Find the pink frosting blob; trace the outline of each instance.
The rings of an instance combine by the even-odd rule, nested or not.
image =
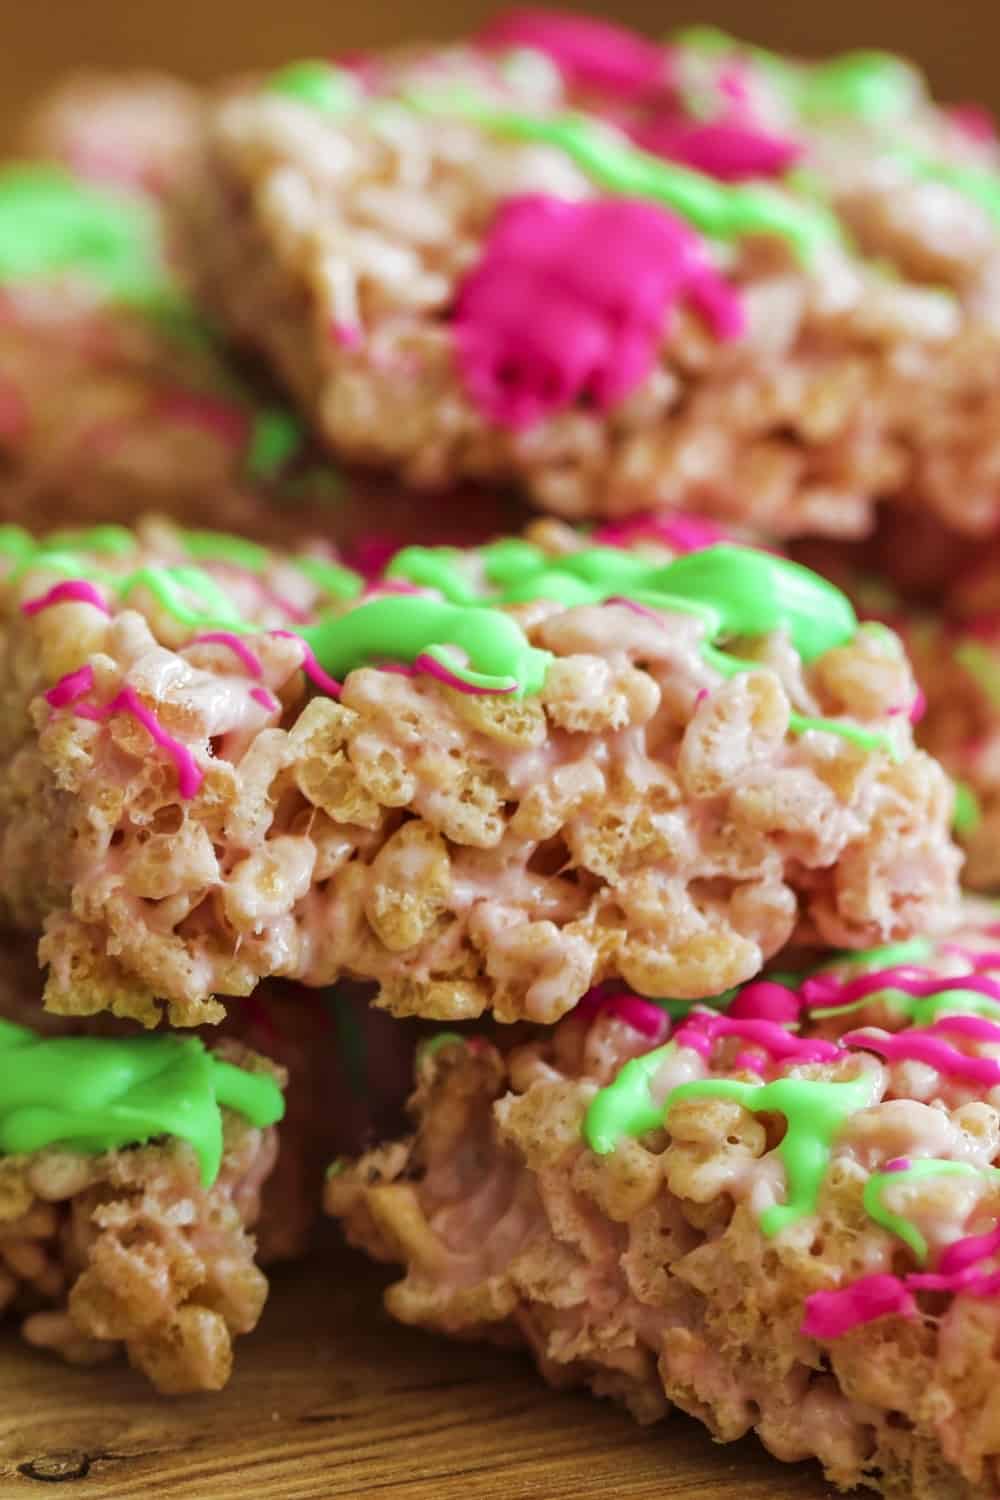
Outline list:
[[[759,980],[747,984],[729,1007],[727,1013],[730,1018],[743,1020],[752,1019],[786,1024],[797,1021],[802,1009],[802,1001],[796,992],[782,985],[766,980]]]
[[[888,1315],[911,1317],[917,1312],[914,1300],[899,1277],[890,1275],[877,1274],[861,1278],[845,1288],[828,1292],[817,1292],[807,1298],[805,1316],[800,1330],[808,1337],[823,1340],[838,1338],[852,1329]]]
[[[751,125],[734,120],[699,122],[671,116],[641,122],[630,130],[631,137],[645,150],[664,159],[675,161],[726,182],[738,182],[754,178],[782,176],[801,156],[804,148],[794,140],[774,135]]]
[[[589,991],[574,1008],[573,1015],[589,1021],[599,1014],[610,1015],[628,1025],[645,1037],[657,1041],[664,1041],[670,1029],[670,1017],[657,1005],[624,991],[619,991],[608,985],[601,985]]]
[[[21,609],[23,614],[30,616],[55,605],[67,602],[86,603],[101,611],[104,615],[110,615],[111,611],[98,589],[86,580],[66,580],[53,586],[44,594],[22,604]]]
[[[92,690],[94,683],[93,667],[88,664],[66,674],[50,689],[43,695],[52,708],[61,708],[72,704]]]
[[[468,395],[488,419],[513,431],[524,430],[581,400],[604,412],[623,400],[650,374],[676,304],[686,299],[704,317],[720,341],[738,337],[744,328],[740,294],[713,268],[699,234],[655,204],[613,197],[571,202],[540,193],[507,199],[497,214],[480,259],[459,288],[454,327],[458,365]]]
[[[677,1045],[692,1048],[707,1062],[717,1041],[729,1037],[737,1037],[763,1052],[771,1061],[800,1063],[818,1061],[830,1061],[840,1056],[842,1050],[837,1044],[821,1039],[804,1039],[791,1034],[781,1025],[773,1021],[735,1017],[706,1011],[694,1012],[673,1037]],[[760,1059],[750,1052],[743,1052],[741,1057],[745,1066],[758,1073],[762,1071]]]
[[[544,9],[520,8],[501,13],[481,30],[476,41],[487,48],[522,47],[542,51],[554,61],[567,81],[601,90],[625,99],[646,95],[666,85],[671,72],[672,52],[629,30],[606,21]]]

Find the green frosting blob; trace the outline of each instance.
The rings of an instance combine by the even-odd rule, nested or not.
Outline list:
[[[611,193],[650,199],[679,214],[705,234],[724,241],[751,235],[777,235],[788,239],[802,257],[809,259],[824,245],[838,242],[841,236],[836,219],[819,204],[804,202],[766,185],[725,184],[708,175],[641,150],[601,122],[582,114],[534,115],[498,107],[460,88],[445,92],[413,91],[403,101],[423,113],[458,116],[501,136],[553,146],[562,151],[597,184]]]
[[[859,50],[804,68],[799,76],[794,94],[803,116],[818,118],[838,116],[856,118],[874,124],[887,124],[900,119],[912,111],[919,102],[923,91],[920,76],[910,65],[892,54],[875,50]]]
[[[347,70],[322,60],[303,60],[284,66],[270,76],[265,86],[267,91],[287,96],[302,104],[326,114],[337,115],[347,113],[356,107],[362,97],[362,89],[356,78]]]
[[[390,596],[363,603],[348,613],[296,629],[311,647],[325,671],[339,678],[362,665],[395,662],[413,663],[421,655],[429,656],[468,685],[490,691],[536,694],[542,688],[551,654],[531,646],[513,618],[487,606],[464,607],[440,600],[416,596]],[[454,654],[453,647],[466,654],[469,665]]]
[[[410,547],[400,550],[387,569],[387,576],[438,590],[450,603],[503,605],[545,599],[569,606],[601,602],[620,595],[652,607],[698,614],[715,641],[736,636],[756,637],[784,629],[806,663],[854,638],[858,621],[849,600],[839,589],[805,567],[761,551],[723,543],[683,555],[666,564],[651,564],[649,559],[617,547],[593,546],[554,559],[530,542],[510,538],[479,549],[485,577],[497,590],[485,598],[464,564],[467,555],[455,549]]]
[[[14,283],[72,272],[86,277],[108,295],[125,302],[167,302],[179,300],[168,281],[158,250],[156,221],[150,207],[137,197],[118,195],[74,178],[67,170],[51,165],[12,165],[0,171],[0,283]]]
[[[960,836],[973,835],[982,823],[982,809],[978,797],[969,784],[961,780],[955,780],[955,793],[952,825],[955,832]]]
[[[24,1155],[53,1146],[88,1154],[105,1152],[166,1136],[188,1141],[198,1157],[203,1185],[210,1186],[218,1175],[223,1149],[221,1107],[232,1109],[260,1128],[280,1121],[285,1110],[281,1090],[271,1076],[252,1073],[211,1056],[198,1038],[169,1034],[122,1038],[42,1038],[27,1028],[0,1020],[0,1154]]]
[[[256,416],[252,428],[246,460],[247,472],[255,479],[270,479],[277,475],[301,448],[304,440],[304,428],[293,414],[281,408],[264,408]]]
[[[863,1193],[863,1206],[871,1219],[898,1237],[911,1249],[919,1263],[924,1264],[928,1256],[928,1247],[925,1237],[913,1221],[892,1211],[885,1205],[883,1196],[886,1189],[892,1186],[936,1176],[1000,1176],[1000,1170],[980,1167],[967,1163],[945,1159],[919,1158],[904,1169],[874,1173],[867,1180]]]

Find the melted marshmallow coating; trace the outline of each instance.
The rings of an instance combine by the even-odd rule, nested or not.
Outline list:
[[[719,1440],[733,1441],[753,1429],[779,1459],[819,1458],[830,1481],[846,1488],[859,1483],[911,1500],[989,1500],[1000,1482],[1000,1442],[994,1417],[1000,1278],[996,1273],[1000,1138],[1000,956],[994,910],[969,906],[962,926],[936,945],[926,940],[831,963],[729,996],[727,1017],[687,1007],[651,1074],[652,1119],[601,1155],[587,1145],[588,1120],[615,1080],[654,1054],[634,1011],[610,994],[505,1052],[483,1039],[443,1039],[418,1059],[412,1133],[330,1176],[326,1200],[353,1242],[406,1271],[386,1295],[393,1316],[443,1333],[526,1344],[546,1379],[621,1399],[643,1423],[658,1420],[674,1404],[702,1420]],[[819,1102],[833,1088],[856,1096],[814,1161],[810,1143],[820,1143]],[[787,1142],[804,1142],[815,1194],[803,1199]],[[773,1088],[785,1086],[785,1100],[748,1108],[724,1090]],[[915,1059],[914,1037],[942,1038],[950,1038],[937,1066]],[[991,1071],[993,1084],[968,1081],[970,1065]],[[778,1228],[767,1216],[797,1200]],[[790,1085],[802,1095],[801,1107],[787,1104]],[[671,1022],[660,1012],[660,1045]],[[779,1031],[791,1056],[775,1050]]]
[[[384,596],[399,611],[399,580],[354,602],[322,594],[316,577],[343,578],[335,565],[149,527],[122,554],[43,551],[17,566],[6,589],[1,894],[10,919],[28,931],[45,924],[46,1005],[65,1014],[109,1009],[154,1024],[163,998],[175,1024],[199,1024],[223,1013],[218,997],[246,995],[268,974],[324,986],[343,976],[373,981],[389,1010],[438,1018],[558,1019],[593,983],[620,976],[642,993],[706,996],[749,978],[792,937],[851,947],[896,939],[946,920],[956,895],[956,855],[946,835],[951,791],[936,765],[913,748],[905,708],[915,697],[909,670],[892,636],[865,630],[803,663],[783,631],[734,644],[737,662],[707,646],[700,616],[613,602],[566,607],[538,601],[470,614],[496,621],[503,641],[521,640],[513,658],[544,669],[542,691],[516,696],[368,666],[348,671],[338,702],[328,675],[319,678],[299,637],[313,609],[348,630]],[[208,606],[245,633],[197,628]],[[542,526],[553,561],[577,540]],[[180,568],[168,593],[161,569]],[[472,576],[480,555],[463,554]]]
[[[872,496],[895,497],[961,531],[982,535],[996,524],[1000,300],[995,141],[933,104],[913,69],[873,54],[807,69],[722,40],[714,53],[696,38],[667,49],[627,36],[614,56],[662,54],[662,77],[635,78],[630,92],[591,62],[611,45],[576,35],[587,23],[562,15],[529,27],[530,43],[496,27],[471,44],[371,56],[350,72],[312,64],[234,90],[210,109],[200,168],[179,185],[174,206],[184,254],[203,301],[241,344],[263,354],[336,453],[391,468],[422,487],[469,476],[514,480],[542,507],[571,518],[678,507],[751,522],[774,535],[862,536],[876,519]],[[528,257],[505,255],[511,218],[532,202],[585,223],[604,215],[606,256],[590,254],[585,275],[572,249],[586,231],[549,232],[540,220]],[[643,263],[639,234],[627,240],[636,274],[620,286],[624,221],[636,211],[658,218],[672,245],[668,286],[655,286],[665,261]],[[534,308],[529,327],[511,331],[507,300]]]

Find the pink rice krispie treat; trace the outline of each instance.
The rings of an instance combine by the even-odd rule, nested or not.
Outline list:
[[[790,939],[851,948],[901,938],[950,921],[959,858],[948,837],[952,789],[937,764],[912,746],[913,678],[897,639],[881,625],[859,626],[846,597],[812,573],[767,553],[722,543],[683,551],[706,538],[689,525],[599,544],[544,522],[536,532],[473,549],[407,548],[368,583],[317,549],[283,555],[229,536],[154,525],[61,535],[37,544],[16,530],[0,533],[6,560],[0,718],[0,895],[8,921],[43,935],[47,1007],[65,1015],[109,1010],[154,1025],[164,1006],[175,1025],[208,1023],[270,975],[322,986],[346,976],[378,985],[378,1003],[397,1015],[555,1022],[595,983],[622,978],[641,992],[700,998],[751,978]]]
[[[721,1442],[755,1430],[772,1453],[789,1462],[815,1456],[838,1487],[866,1484],[897,1500],[991,1500],[1000,1490],[997,1351],[1000,1322],[1000,931],[995,912],[972,909],[949,938],[830,958],[760,980],[702,1006],[644,999],[605,985],[556,1026],[511,1049],[443,1033],[418,1054],[412,1134],[332,1170],[325,1199],[355,1244],[406,1269],[385,1299],[398,1319],[449,1334],[526,1345],[551,1384],[581,1384],[623,1401],[641,1422],[659,1420],[673,1404],[700,1419]]]
[[[228,92],[209,112],[201,168],[178,182],[176,216],[183,253],[205,305],[242,345],[264,354],[335,454],[393,467],[417,486],[470,476],[516,480],[542,507],[572,518],[681,507],[751,524],[773,535],[862,536],[873,524],[876,497],[895,497],[963,531],[984,535],[1000,522],[1000,156],[986,114],[935,107],[915,69],[887,54],[862,52],[811,65],[782,59],[709,31],[689,32],[662,46],[605,22],[530,9],[499,17],[469,44],[419,48],[336,63],[302,62]]]
[[[210,513],[215,524],[265,539],[278,539],[292,528],[345,539],[361,529],[421,539],[477,540],[515,524],[512,504],[501,496],[463,494],[415,501],[397,486],[342,475],[313,449],[299,421],[261,381],[233,364],[174,279],[163,257],[157,191],[183,168],[197,118],[194,96],[180,84],[156,78],[87,76],[69,82],[42,103],[23,134],[28,154],[48,160],[0,168],[0,518],[45,528],[89,521],[126,521],[151,508],[195,525]]]

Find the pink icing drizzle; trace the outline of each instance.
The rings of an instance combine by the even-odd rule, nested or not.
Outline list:
[[[712,521],[696,516],[678,515],[670,516],[642,515],[618,522],[611,523],[597,529],[592,538],[595,544],[611,546],[626,547],[643,539],[659,541],[674,550],[684,553],[701,549],[725,539],[725,531]]]
[[[420,653],[412,664],[392,663],[380,663],[380,670],[395,674],[411,677],[426,675],[433,677],[453,689],[466,694],[480,696],[490,696],[507,695],[517,690],[517,684],[503,688],[491,688],[469,683],[453,673],[445,666],[427,653]]]
[[[183,798],[189,799],[196,795],[204,779],[204,773],[197,765],[190,751],[178,740],[165,731],[152,711],[141,702],[133,688],[126,686],[104,706],[77,704],[75,710],[81,717],[102,722],[117,713],[129,713],[145,728],[152,738],[173,760],[177,771],[179,792]]]
[[[974,102],[957,104],[948,108],[947,113],[952,122],[969,138],[981,144],[994,143],[997,138],[997,129],[995,120],[991,112],[983,105]]]
[[[468,394],[489,419],[512,430],[523,430],[582,399],[604,411],[621,401],[649,375],[676,304],[687,298],[722,341],[739,337],[745,324],[739,293],[712,266],[699,235],[679,219],[652,203],[607,197],[570,203],[541,193],[508,199],[499,209],[480,260],[460,286],[455,319],[456,356]]]
[[[30,616],[50,607],[65,602],[77,602],[90,604],[108,616],[111,612],[103,597],[94,585],[84,580],[65,580],[53,586],[44,594],[22,604],[21,609],[24,614]]]
[[[70,705],[92,690],[94,682],[93,666],[85,665],[66,674],[50,689],[43,695],[52,708],[60,708]]]
[[[845,981],[836,974],[818,974],[806,979],[801,986],[802,998],[810,1008],[846,1006],[883,990],[894,989],[917,998],[929,997],[947,988],[963,988],[1000,1001],[1000,981],[984,975],[974,974],[952,977],[944,981],[941,976],[928,976],[926,970],[910,966],[895,966]]]
[[[301,646],[303,653],[301,668],[312,682],[332,697],[339,697],[344,685],[326,673],[317,660],[311,647],[299,636],[292,632],[281,629],[276,629],[269,632],[273,636],[295,640]]]
[[[262,664],[256,653],[252,651],[240,637],[231,632],[222,630],[202,633],[192,638],[187,645],[206,644],[218,644],[226,646],[238,657],[250,676],[257,678],[262,677]]]
[[[334,342],[349,350],[358,348],[362,342],[362,334],[360,328],[356,325],[338,322],[334,322],[331,326],[331,337]]]
[[[669,1016],[658,1006],[626,992],[616,991],[608,986],[598,986],[587,993],[578,1003],[573,1014],[588,1020],[599,1014],[609,1014],[622,1021],[647,1038],[658,1041],[664,1040],[670,1029]]]
[[[918,687],[914,698],[910,706],[908,717],[912,725],[920,722],[925,714],[927,706],[927,700],[925,692],[922,688]]]
[[[674,1039],[677,1045],[692,1048],[707,1062],[717,1040],[728,1037],[739,1037],[764,1052],[773,1061],[811,1062],[832,1060],[841,1054],[841,1049],[834,1043],[820,1039],[806,1039],[794,1036],[774,1021],[749,1019],[699,1011],[694,1013],[676,1033]],[[746,1065],[756,1072],[762,1072],[760,1060],[751,1053],[741,1053]]]
[[[987,1087],[1000,1084],[1000,1063],[991,1058],[966,1055],[948,1043],[931,1034],[933,1027],[920,1030],[906,1030],[891,1034],[861,1029],[847,1033],[842,1039],[845,1045],[874,1051],[890,1063],[911,1060],[922,1062],[953,1078]],[[945,1021],[977,1019],[972,1017],[949,1018]]]
[[[780,176],[800,158],[804,148],[795,140],[777,136],[738,120],[718,120],[705,123],[669,116],[646,121],[632,128],[631,135],[642,148],[660,157],[678,162],[723,181],[736,182],[754,178]]]
[[[277,712],[280,708],[280,703],[268,690],[261,687],[256,687],[251,690],[250,694],[251,698],[262,706],[269,712]]]
[[[488,23],[480,32],[477,41],[485,47],[525,47],[544,52],[555,62],[567,81],[600,89],[623,98],[645,95],[667,85],[672,53],[635,33],[605,21],[540,9],[523,8],[505,12]]]
[[[877,1274],[859,1279],[849,1286],[836,1291],[814,1293],[806,1301],[806,1311],[800,1331],[808,1337],[824,1340],[837,1338],[854,1328],[888,1315],[913,1316],[917,1310],[914,1301],[901,1279],[891,1275]]]

